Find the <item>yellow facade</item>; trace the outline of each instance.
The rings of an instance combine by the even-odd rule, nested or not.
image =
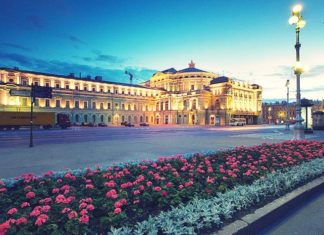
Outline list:
[[[89,78],[77,78],[72,75],[65,76],[26,71],[16,69],[0,68],[0,111],[28,111],[30,107],[30,97],[11,96],[9,93],[10,89],[23,90],[29,91],[32,83],[36,85],[53,87],[53,99],[36,99],[35,111],[46,112],[64,113],[69,114],[72,122],[76,124],[87,123],[117,125],[124,121],[136,124],[144,122],[151,124],[163,125],[170,124],[197,125],[226,125],[231,117],[246,117],[248,123],[257,123],[261,114],[262,96],[262,90],[260,86],[217,75],[213,73],[196,69],[192,61],[187,69],[180,70],[170,69],[155,73],[148,82],[138,85],[103,81],[99,76],[94,79]]]

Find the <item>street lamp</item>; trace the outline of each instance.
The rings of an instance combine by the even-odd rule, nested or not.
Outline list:
[[[287,130],[291,129],[289,127],[289,78],[286,82],[286,85],[285,85],[287,89],[287,99],[286,114],[286,126],[285,130],[289,131]]]
[[[268,121],[269,123],[267,124],[270,124],[270,120],[271,118],[270,113],[271,115],[271,109],[272,111],[271,107],[268,107]]]
[[[294,69],[294,70],[296,77],[296,86],[297,90],[296,99],[296,123],[294,127],[294,139],[298,140],[303,139],[304,139],[304,128],[303,123],[302,125],[303,120],[301,116],[301,105],[300,96],[301,98],[300,89],[300,77],[303,72],[304,71],[300,61],[300,49],[301,45],[299,41],[299,39],[300,29],[304,27],[306,23],[301,15],[302,7],[300,4],[293,6],[292,13],[292,15],[289,20],[289,24],[291,25],[295,25],[296,37],[296,42],[295,46],[296,52],[296,63]]]

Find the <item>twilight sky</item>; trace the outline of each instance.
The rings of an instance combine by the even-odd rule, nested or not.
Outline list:
[[[295,97],[295,77],[292,72],[295,56],[295,29],[287,23],[293,3],[301,3],[305,6],[302,15],[308,23],[301,33],[301,61],[310,68],[302,77],[302,97],[317,99],[324,99],[324,0],[304,0],[300,1],[286,0],[185,0],[93,0],[89,1],[71,0],[0,0],[1,11],[0,16],[0,66],[11,67],[16,66],[23,69],[60,74],[67,74],[71,72],[84,75],[102,75],[105,80],[128,82],[128,77],[124,73],[125,68],[135,74],[135,83],[147,80],[156,71],[173,67],[180,69],[188,67],[188,63],[192,58],[198,68],[257,83],[264,86],[264,99],[284,99],[286,95],[285,85],[286,79],[291,79],[291,98]]]

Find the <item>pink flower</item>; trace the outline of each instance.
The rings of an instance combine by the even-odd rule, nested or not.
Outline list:
[[[13,215],[14,214],[18,211],[16,208],[10,208],[12,209],[8,210],[7,214],[9,215]]]
[[[113,213],[116,214],[122,213],[120,212],[122,211],[121,208],[115,208]]]
[[[72,210],[69,208],[65,208],[63,209],[62,209],[61,213],[64,214]]]
[[[92,203],[93,199],[92,201],[92,198],[87,198],[84,200],[88,203]]]
[[[0,188],[0,193],[7,191],[7,189],[5,188]]]
[[[86,187],[88,189],[93,189],[94,187],[94,185],[90,184],[86,184],[85,188]]]
[[[16,220],[16,225],[25,224],[27,223],[27,219],[25,217],[21,217]],[[0,233],[1,235],[1,230]]]
[[[87,215],[88,211],[86,209],[82,209],[80,213],[80,215]]]
[[[87,205],[86,209],[92,211],[94,210],[94,206],[92,204],[88,204],[90,205]]]
[[[41,210],[43,212],[47,213],[51,208],[49,205],[46,205],[42,207]]]
[[[89,221],[89,216],[87,215],[82,215],[79,219],[80,222],[83,223],[88,223]]]
[[[106,197],[114,199],[116,199],[118,195],[117,194],[117,193],[115,189],[113,189],[111,190],[106,193]]]
[[[118,201],[114,203],[114,206],[117,208],[122,206],[122,203]]]
[[[39,201],[41,205],[42,204],[47,204],[51,202],[53,200],[50,198],[45,198],[43,199],[42,199]]]
[[[162,197],[165,197],[169,194],[165,191],[162,191],[161,194]]]
[[[121,205],[126,205],[127,203],[126,199],[124,198],[123,198],[119,201],[123,204]]]
[[[53,194],[59,193],[59,188],[53,188],[52,191]]]
[[[184,186],[182,184],[177,187],[180,189],[182,189]]]
[[[111,181],[105,183],[104,185],[111,188],[115,187],[115,183],[112,179]]]
[[[35,197],[35,193],[31,191],[26,194],[26,198],[31,199]]]
[[[22,208],[29,207],[31,205],[27,202],[23,202],[20,206]]]
[[[58,195],[57,195],[55,199],[56,203],[65,203],[65,199],[66,200],[64,195],[60,194]]]
[[[10,227],[10,221],[8,220],[4,222],[5,223],[0,224],[0,234],[3,235],[7,232],[8,229],[9,231]]]
[[[30,214],[31,217],[35,217],[39,215],[40,215],[41,211],[40,213],[40,207],[38,206],[36,206]]]
[[[84,202],[80,203],[79,208],[79,209],[86,208],[87,207],[87,203]]]
[[[44,223],[45,223],[48,218],[49,217],[45,214],[41,214],[41,216],[40,214],[36,220],[35,225],[40,226]]]
[[[135,190],[133,194],[135,195],[139,195],[140,193],[140,191],[139,190]]]
[[[193,181],[189,180],[191,181],[189,181],[185,183],[185,187],[189,187],[189,186],[193,185]]]
[[[24,191],[27,191],[33,187],[29,185],[29,186],[24,187]]]
[[[70,220],[78,216],[77,212],[75,211],[71,211],[68,215],[69,220]]]
[[[167,188],[169,188],[173,186],[172,182],[168,182],[166,185]]]
[[[56,183],[57,182],[58,183],[62,183],[62,179],[57,179]]]
[[[153,184],[152,183],[151,181],[147,181],[146,185],[149,187]]]
[[[135,200],[134,199],[133,204],[137,204],[141,201],[139,200]]]
[[[159,192],[157,191],[161,191],[161,187],[156,186],[156,187],[153,188],[153,190]]]

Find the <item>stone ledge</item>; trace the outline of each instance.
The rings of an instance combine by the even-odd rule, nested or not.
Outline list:
[[[262,207],[250,214],[246,215],[239,219],[227,225],[213,235],[226,235],[235,234],[239,235],[244,234],[255,234],[266,226],[285,214],[290,210],[309,197],[314,193],[320,190],[324,185],[324,175],[290,192]]]

